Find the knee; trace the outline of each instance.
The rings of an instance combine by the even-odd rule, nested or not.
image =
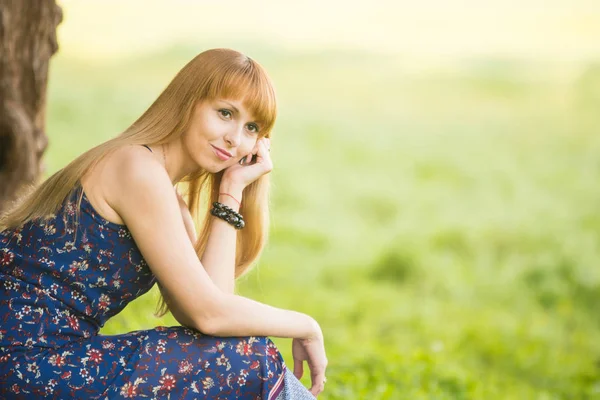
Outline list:
[[[270,338],[266,337],[256,337],[256,346],[260,348],[260,353],[264,354],[267,358],[268,361],[283,365],[283,359],[281,354],[278,348],[274,342]]]
[[[232,337],[226,339],[227,344],[231,347],[238,353],[242,355],[247,354],[257,353],[261,353],[266,354],[269,349],[271,353],[274,351],[279,352],[276,346],[273,341],[269,338],[264,336],[245,336],[243,337]]]
[[[256,346],[267,347],[276,347],[276,346],[272,340],[268,337],[264,336],[252,336],[254,337],[249,337],[243,338],[251,342]]]
[[[285,366],[282,356],[274,342],[269,337],[247,337],[241,339],[236,347],[235,351],[242,357],[246,359],[248,363],[246,367],[243,371],[246,375],[244,380],[256,380],[256,383],[263,384],[265,379],[271,379],[276,378],[283,373]]]
[[[283,363],[283,359],[279,350],[275,344],[270,338],[263,336],[249,336],[245,337],[227,338],[226,346],[230,348],[234,352],[243,357],[248,357],[256,360],[279,363]]]

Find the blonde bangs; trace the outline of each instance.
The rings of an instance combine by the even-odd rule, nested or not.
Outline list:
[[[261,66],[250,59],[245,65],[231,65],[227,68],[221,69],[218,75],[208,83],[206,94],[206,98],[212,100],[219,98],[235,100],[239,100],[246,107],[260,127],[260,137],[269,136],[276,119],[277,110],[275,92],[272,83]]]

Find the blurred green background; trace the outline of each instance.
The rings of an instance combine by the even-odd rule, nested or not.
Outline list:
[[[600,184],[600,3],[588,1],[428,1],[418,3],[379,1],[353,3],[312,1],[293,5],[266,1],[214,3],[188,0],[139,2],[63,0],[64,20],[59,29],[60,52],[52,59],[49,84],[47,173],[53,173],[84,151],[120,133],[142,113],[185,63],[205,49],[226,46],[242,51],[266,66],[277,87],[280,112],[273,137],[272,235],[258,267],[239,283],[239,293],[269,304],[309,313],[323,325],[330,362],[325,399],[600,399]],[[106,335],[176,323],[173,318],[153,318],[158,291],[152,291],[134,302],[102,329]],[[275,339],[288,363],[292,365],[290,339]]]

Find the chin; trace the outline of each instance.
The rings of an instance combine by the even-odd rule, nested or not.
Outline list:
[[[222,163],[214,162],[216,161],[209,158],[201,158],[196,160],[195,165],[196,164],[199,170],[203,170],[213,174],[221,171],[227,167]]]
[[[206,166],[201,166],[201,168],[202,168],[210,173],[215,174],[221,172],[226,169],[226,166],[220,165],[210,164]]]

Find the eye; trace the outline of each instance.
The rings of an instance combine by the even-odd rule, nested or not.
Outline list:
[[[221,109],[217,111],[222,115],[222,116],[226,118],[230,118],[232,116],[232,112],[229,110],[225,109]]]
[[[256,124],[252,123],[247,125],[250,131],[254,133],[258,133],[259,132],[259,128]]]

